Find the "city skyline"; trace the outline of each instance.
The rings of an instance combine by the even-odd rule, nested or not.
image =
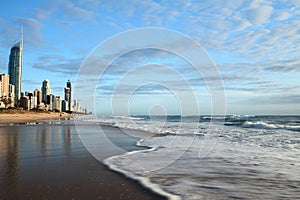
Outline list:
[[[72,80],[75,86],[78,69],[92,49],[111,37],[133,28],[154,27],[168,28],[185,34],[201,44],[217,66],[224,82],[224,91],[226,95],[226,109],[228,114],[295,114],[300,113],[300,87],[299,78],[300,74],[299,45],[299,20],[300,6],[299,1],[294,0],[270,1],[266,0],[246,1],[221,1],[217,0],[196,2],[197,1],[149,1],[145,2],[133,1],[96,1],[92,0],[87,3],[80,0],[47,1],[8,2],[1,8],[0,21],[1,25],[0,38],[1,45],[0,52],[0,71],[5,72],[8,61],[8,50],[19,37],[20,25],[24,25],[24,40],[23,87],[31,91],[39,81],[46,79],[53,80],[52,91],[64,97],[64,84],[67,78]],[[114,63],[104,78],[105,82],[97,87],[97,100],[105,109],[99,107],[96,111],[103,113],[110,113],[110,93],[122,75],[120,72],[132,69],[139,64],[157,63],[167,65],[175,69],[180,73],[186,75],[186,79],[195,84],[194,89],[198,96],[202,114],[209,114],[209,98],[202,80],[191,75],[192,71],[184,61],[160,51],[156,52],[150,51],[133,52]],[[163,105],[167,104],[168,113],[176,113],[176,103],[169,98],[160,95],[166,91],[160,86],[154,84],[139,88],[133,99],[134,103],[133,109],[134,113],[147,113],[147,106],[152,106],[160,97]],[[83,102],[84,106],[88,106],[88,102]],[[143,74],[141,78],[148,76]],[[126,92],[126,86],[122,91]]]
[[[72,84],[70,80],[66,81],[66,86],[64,90],[65,94],[63,99],[59,96],[52,94],[51,90],[50,81],[46,79],[42,83],[41,89],[35,88],[32,93],[28,90],[20,91],[20,97],[15,99],[15,89],[14,85],[10,83],[10,75],[6,74],[0,72],[0,108],[5,108],[5,109],[14,107],[21,108],[28,110],[36,109],[41,110],[51,111],[66,112],[83,113],[87,114],[87,108],[81,107],[80,102],[75,99],[73,101],[71,92]],[[20,79],[17,81],[22,82],[22,80]]]
[[[15,101],[13,100],[6,105],[3,101],[7,101],[3,99],[10,99],[10,94],[13,89],[14,92],[14,87],[10,88],[12,84],[9,84],[9,75],[7,74],[0,73],[0,107],[2,108],[19,107],[30,110],[33,109],[47,110],[52,111],[67,112],[69,111],[81,113],[87,113],[87,108],[82,108],[79,103],[76,99],[72,100],[71,97],[71,81],[69,80],[67,81],[65,91],[65,97],[63,100],[60,95],[59,97],[51,93],[51,89],[49,80],[44,80],[42,83],[41,89],[36,88],[33,92],[27,90],[21,93],[20,97],[16,106]],[[31,103],[25,102],[21,100],[29,101]],[[11,97],[14,99],[14,95]]]
[[[79,103],[75,98],[73,104],[72,93],[72,84],[70,80],[68,80],[64,89],[65,95],[63,100],[60,96],[56,96],[52,94],[49,80],[45,79],[42,83],[41,90],[35,88],[33,92],[29,92],[29,90],[22,91],[22,76],[23,54],[23,25],[21,31],[21,37],[20,41],[16,43],[11,47],[9,57],[8,70],[8,74],[2,73],[0,71],[0,108],[9,108],[13,107],[22,108],[28,110],[37,109],[42,110],[64,112],[87,113],[87,108],[82,108]]]

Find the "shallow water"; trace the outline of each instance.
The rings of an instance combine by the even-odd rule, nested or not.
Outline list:
[[[208,119],[200,118],[200,124],[198,124],[198,117],[193,119],[177,120],[171,117],[164,121],[160,121],[161,117],[154,119],[140,117],[136,119],[123,117],[119,119],[99,118],[100,122],[125,128],[132,128],[152,131],[158,133],[160,137],[147,137],[140,141],[139,145],[151,147],[153,149],[134,152],[106,159],[104,162],[112,168],[140,181],[157,192],[161,189],[169,194],[170,199],[180,198],[187,199],[298,199],[300,195],[300,134],[298,130],[300,118],[296,116],[288,117],[281,116],[251,117],[239,116],[238,120],[226,119],[220,122],[209,123]]]

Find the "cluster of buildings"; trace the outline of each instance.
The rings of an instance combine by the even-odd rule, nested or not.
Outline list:
[[[28,110],[35,109],[51,111],[64,112],[83,113],[87,113],[87,108],[81,108],[79,101],[73,100],[72,102],[72,84],[70,80],[68,80],[64,89],[64,100],[60,96],[56,96],[51,93],[50,81],[46,80],[43,80],[41,90],[36,89],[32,92],[21,92],[22,78],[22,62],[23,40],[23,35],[21,41],[15,44],[11,49],[9,57],[8,74],[0,74],[0,108],[5,108],[16,107]]]
[[[87,113],[87,109],[81,107],[79,102],[76,100],[72,100],[72,95],[71,91],[72,89],[72,85],[71,81],[68,80],[68,81],[65,88],[64,89],[64,99],[61,98],[61,96],[56,96],[53,94],[51,92],[50,82],[47,80],[43,80],[41,90],[37,89],[35,89],[32,93],[30,92],[21,93],[21,96],[19,100],[19,107],[29,110],[34,109],[51,111],[62,112],[83,113]]]

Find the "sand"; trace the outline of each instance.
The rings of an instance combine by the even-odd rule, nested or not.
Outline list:
[[[141,186],[138,182],[129,179],[122,175],[110,170],[104,165],[89,154],[79,138],[72,120],[67,120],[59,124],[53,124],[43,123],[28,125],[23,124],[15,125],[4,125],[0,126],[0,199],[6,200],[23,199],[134,199],[164,199]],[[120,140],[122,137],[122,143],[118,144],[121,148],[134,150],[136,139],[128,137],[118,129],[109,127],[103,127],[103,130],[110,135],[112,140]],[[14,116],[18,118],[13,122],[29,119],[31,120],[44,119],[53,115],[44,114],[26,116],[18,115],[8,116],[11,121]],[[98,125],[87,125],[85,124],[83,128],[88,132],[94,132]],[[6,120],[2,115],[0,119]]]
[[[70,118],[73,116],[71,114],[62,112],[53,112],[37,111],[33,111],[15,110],[4,110],[0,112],[0,124],[4,124],[19,123],[17,124],[24,123],[28,123],[35,122],[41,120],[59,119],[63,119]]]

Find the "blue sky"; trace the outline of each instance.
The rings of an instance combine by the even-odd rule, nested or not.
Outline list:
[[[71,79],[75,84],[79,67],[93,49],[107,39],[130,29],[148,27],[157,27],[175,30],[190,37],[202,46],[216,65],[222,78],[226,97],[225,107],[228,114],[300,114],[300,1],[296,0],[267,1],[219,0],[190,1],[186,0],[141,1],[137,0],[126,1],[120,0],[101,1],[95,0],[87,0],[21,1],[11,0],[2,5],[0,9],[0,72],[7,73],[7,66],[10,47],[20,38],[20,25],[24,25],[23,83],[22,91],[40,88],[43,80],[49,78],[53,94],[63,96],[63,89],[67,80]],[[128,90],[125,84],[119,88],[117,97],[112,95],[116,93],[115,87],[125,73],[147,64],[146,73],[138,73],[141,79],[151,76],[160,77],[169,81],[170,85],[178,91],[185,92],[175,76],[168,76],[169,69],[173,69],[184,77],[190,83],[198,101],[200,114],[211,114],[211,95],[206,86],[203,78],[196,73],[192,66],[182,59],[170,53],[155,49],[148,49],[130,52],[114,61],[103,76],[95,91],[96,99],[89,101],[89,94],[82,94],[79,98],[83,106],[94,108],[91,104],[95,104],[96,111],[100,113],[110,113],[113,98],[114,111],[119,114],[127,114],[117,111],[121,107],[127,104],[129,114],[151,113],[151,108],[162,106],[165,113],[172,114],[180,113],[180,106],[171,90],[166,85],[148,82],[136,87],[136,92],[131,97],[129,102],[122,98],[122,90]],[[182,105],[189,104],[190,98],[187,94]],[[168,66],[170,68],[157,68],[152,64]],[[218,104],[225,104],[221,99]],[[131,85],[138,83],[133,80]],[[79,88],[81,83],[76,83]],[[191,110],[186,112],[195,113]]]

